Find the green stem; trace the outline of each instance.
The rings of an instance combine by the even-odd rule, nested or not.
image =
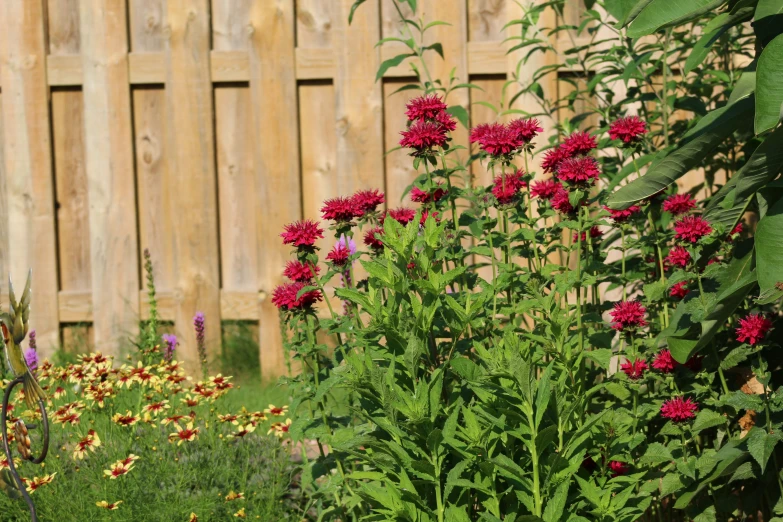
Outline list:
[[[716,347],[713,341],[712,346],[713,352],[715,356],[718,363],[718,371],[724,394],[728,395],[730,393],[725,376],[723,370],[720,365],[720,358]]]
[[[577,254],[577,280],[576,284],[577,316],[578,343],[580,362],[579,372],[580,380],[580,386],[584,386],[585,368],[584,358],[582,354],[584,349],[584,334],[582,322],[582,257],[582,245],[583,213],[581,208],[578,209]]]
[[[672,30],[671,28],[666,30],[663,50],[662,53],[662,66],[663,70],[662,79],[663,83],[662,88],[662,104],[661,108],[664,138],[664,146],[668,148],[669,144],[669,112],[667,87],[668,81],[668,56],[669,46]]]
[[[625,227],[622,223],[620,227],[621,235],[621,250],[622,256],[621,260],[622,278],[622,289],[623,301],[627,301],[626,278],[626,257],[625,234]]]

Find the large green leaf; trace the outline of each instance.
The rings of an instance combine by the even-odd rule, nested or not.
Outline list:
[[[783,33],[773,39],[764,49],[758,61],[756,95],[755,132],[759,134],[774,127],[780,122],[783,105]]]
[[[653,33],[658,30],[667,27],[677,25],[711,11],[723,4],[724,0],[654,0],[645,6],[629,27],[628,36],[632,38],[637,38]]]
[[[754,28],[758,38],[764,46],[770,41],[783,32],[783,0],[759,0],[754,15]]]
[[[716,465],[705,477],[700,476],[698,480],[687,487],[684,491],[680,493],[674,506],[677,509],[683,509],[687,507],[700,492],[712,482],[721,477],[731,476],[733,473],[749,456],[748,452],[741,450],[737,447],[741,442],[739,441],[730,441],[716,453],[714,458],[718,461]]]
[[[758,222],[755,236],[758,278],[761,293],[772,291],[778,282],[783,282],[783,200],[779,200],[775,205],[771,207],[765,217]]]
[[[605,0],[604,6],[608,13],[618,21],[618,25],[621,27],[626,25],[635,19],[645,6],[653,0]]]
[[[692,48],[685,64],[684,71],[686,74],[692,71],[702,63],[708,54],[713,45],[720,37],[723,33],[735,25],[749,19],[753,16],[753,6],[748,6],[731,13],[727,12],[719,14],[708,23],[704,28],[704,34],[696,43]]]
[[[753,97],[747,97],[712,112],[703,118],[695,128],[685,135],[679,147],[658,162],[654,163],[644,175],[619,189],[608,198],[607,205],[614,209],[624,209],[663,190],[693,168],[697,167],[707,156],[711,155],[719,144],[736,130],[751,113],[753,109]]]
[[[711,223],[716,224],[720,223],[728,227],[733,227],[743,215],[751,199],[756,192],[778,176],[783,170],[783,127],[779,127],[756,149],[746,163],[718,192],[710,201],[706,209],[705,218]]]

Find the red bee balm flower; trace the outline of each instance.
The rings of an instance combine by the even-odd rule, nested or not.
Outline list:
[[[301,281],[278,286],[273,292],[272,303],[280,309],[290,310],[295,309],[301,309],[308,308],[318,301],[323,300],[319,290],[309,290],[297,298],[297,295],[307,284]]]
[[[682,214],[686,213],[696,207],[695,201],[691,198],[690,194],[675,194],[666,199],[663,204],[663,210],[668,212],[676,216]]]
[[[643,327],[647,324],[645,318],[646,309],[638,301],[624,301],[615,303],[614,308],[610,313],[613,320],[612,328],[619,330],[625,330],[637,327]]]
[[[609,463],[609,467],[614,477],[618,476],[625,475],[630,471],[630,466],[626,463],[618,461],[612,461]]]
[[[694,418],[697,410],[698,410],[698,404],[689,398],[685,399],[681,397],[677,397],[664,402],[661,407],[661,416],[676,422],[680,422]]]
[[[313,277],[319,273],[320,269],[318,266],[314,266],[315,272],[313,274],[313,266],[306,265],[298,261],[289,261],[286,265],[284,275],[293,281],[310,281]]]
[[[411,191],[411,201],[416,202],[423,203],[436,202],[443,198],[447,193],[447,191],[439,187],[435,189],[431,192],[426,192],[417,187],[413,187]]]
[[[367,213],[375,212],[378,206],[382,205],[385,201],[384,193],[376,189],[366,190],[359,191],[352,196],[352,199],[355,206],[362,214]]]
[[[412,148],[419,152],[427,150],[437,146],[441,146],[445,145],[447,139],[445,127],[438,123],[426,121],[416,121],[406,130],[401,132],[403,138],[399,141],[402,147]]]
[[[376,237],[376,235],[381,236],[383,235],[383,229],[380,227],[376,227],[367,231],[364,236],[364,243],[372,248],[376,250],[382,249],[384,245],[382,241]]]
[[[414,219],[416,213],[413,209],[403,208],[400,208],[388,210],[384,216],[384,220],[387,216],[397,221],[402,225],[406,225]]]
[[[669,267],[678,267],[685,268],[691,260],[691,255],[684,247],[680,246],[674,246],[669,252],[665,259],[665,264]]]
[[[541,165],[542,168],[545,173],[554,173],[557,169],[559,164],[565,159],[571,156],[566,150],[561,147],[548,150],[544,154],[544,158]]]
[[[491,190],[500,205],[507,205],[513,203],[517,196],[520,189],[528,185],[521,177],[525,174],[521,169],[512,174],[495,176]]]
[[[633,380],[637,380],[643,377],[643,373],[648,367],[646,361],[642,359],[634,360],[633,362],[627,359],[621,366],[621,370],[627,375],[629,379]]]
[[[541,132],[543,132],[543,128],[539,126],[539,121],[534,118],[529,119],[515,119],[508,124],[509,129],[516,134],[518,140],[524,143],[529,143]]]
[[[565,151],[571,156],[579,155],[588,153],[597,147],[597,142],[594,137],[585,132],[575,132],[567,137],[561,147]]]
[[[323,231],[317,223],[311,220],[299,221],[284,226],[284,231],[281,235],[284,244],[292,244],[298,247],[303,246],[313,246],[318,238],[323,238]]]
[[[457,122],[448,112],[442,111],[435,117],[435,121],[441,125],[446,131],[455,131],[457,126]]]
[[[406,105],[406,115],[410,121],[421,121],[435,119],[441,112],[446,110],[447,106],[438,95],[432,94],[411,99]]]
[[[483,123],[485,124],[480,124],[475,127],[471,130],[469,139],[470,143],[479,143],[490,127],[490,124]]]
[[[640,142],[644,134],[648,132],[646,123],[636,116],[620,118],[611,124],[609,131],[609,135],[612,140],[621,140],[627,144]]]
[[[703,237],[711,233],[712,229],[708,222],[699,216],[688,215],[681,219],[674,224],[674,226],[676,233],[675,237],[692,243],[696,243]]]
[[[322,215],[324,219],[342,223],[350,222],[354,218],[361,217],[364,213],[355,198],[338,197],[338,198],[329,199],[325,201],[321,209]]]
[[[561,187],[553,196],[550,201],[553,208],[557,211],[564,214],[569,214],[574,212],[575,208],[571,204],[569,200],[569,195],[568,191]]]
[[[590,238],[599,238],[603,236],[603,232],[596,226],[592,226],[590,230]],[[587,238],[587,232],[582,231],[581,236],[581,242],[585,242]],[[574,232],[573,237],[573,242],[576,243],[579,238],[576,232]]]
[[[600,177],[600,169],[598,163],[595,159],[589,156],[582,156],[578,157],[568,158],[560,162],[557,168],[557,177],[561,180],[565,182],[578,185],[591,184]]]
[[[331,261],[334,265],[339,266],[344,266],[348,261],[351,254],[350,250],[342,243],[338,243],[329,253],[326,257],[326,261]]]
[[[610,213],[611,219],[616,223],[623,223],[628,221],[633,215],[637,213],[641,210],[639,206],[634,205],[626,209],[618,210],[611,209],[604,205],[603,209]]]
[[[655,357],[651,366],[662,373],[671,373],[674,369],[677,363],[676,362],[671,355],[670,351],[666,349],[667,350],[661,350]]]
[[[516,132],[504,125],[499,123],[493,123],[486,128],[478,140],[481,149],[493,156],[497,156],[506,155],[523,145]]]
[[[685,297],[689,292],[686,282],[682,281],[672,286],[669,293],[670,296],[677,299],[681,299]]]
[[[558,191],[562,189],[562,185],[554,179],[548,179],[541,181],[535,182],[531,184],[530,194],[534,197],[546,200],[550,200]]]
[[[739,321],[740,326],[736,330],[737,340],[741,342],[746,342],[751,345],[758,344],[769,331],[772,327],[772,322],[760,314],[750,314]]]

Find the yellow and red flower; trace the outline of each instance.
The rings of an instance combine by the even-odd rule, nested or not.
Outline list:
[[[141,418],[138,416],[133,415],[131,411],[127,410],[125,414],[116,413],[112,418],[114,422],[121,426],[132,426],[138,422]]]
[[[275,437],[276,436],[281,438],[285,436],[289,431],[292,420],[289,417],[284,423],[280,422],[276,422],[271,425],[269,430],[267,434],[275,433]]]
[[[110,503],[106,501],[102,501],[96,502],[96,506],[109,510],[116,510],[123,501],[119,500],[112,503]]]
[[[101,445],[101,441],[95,430],[90,429],[85,437],[80,440],[74,449],[73,458],[76,460],[80,460],[85,458],[87,450],[95,452],[96,448]]]
[[[41,477],[35,477],[31,480],[26,478],[22,478],[22,480],[25,485],[27,489],[28,493],[32,494],[34,492],[39,488],[44,485],[51,483],[53,479],[57,473],[55,473]]]
[[[169,441],[172,443],[176,441],[178,446],[185,442],[190,442],[196,439],[199,433],[199,428],[194,428],[192,422],[189,422],[184,428],[178,424],[175,424],[176,432],[169,434]]]

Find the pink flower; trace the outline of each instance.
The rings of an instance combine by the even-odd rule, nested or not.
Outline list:
[[[316,302],[322,300],[321,292],[315,289],[308,291],[297,297],[298,292],[308,285],[304,282],[299,281],[278,286],[273,292],[272,303],[280,309],[288,310],[309,308]]]
[[[440,123],[418,120],[411,125],[407,130],[401,132],[403,138],[399,141],[402,147],[412,148],[419,152],[423,152],[434,147],[440,147],[444,146],[447,140],[446,129]]]
[[[603,236],[603,232],[596,226],[592,226],[590,230],[590,238],[599,238]],[[581,234],[581,242],[585,242],[587,238],[587,232],[583,231]],[[579,237],[575,231],[573,237],[573,242],[575,243],[578,241]]]
[[[563,188],[561,184],[553,178],[541,181],[535,182],[531,184],[530,194],[534,197],[546,200],[550,200],[557,192]]]
[[[295,260],[287,262],[284,272],[284,275],[293,281],[310,281],[319,273],[320,269],[317,265],[307,265]],[[315,270],[313,271],[313,266]]]
[[[600,177],[600,169],[597,161],[593,158],[589,156],[580,156],[565,159],[558,164],[557,171],[557,177],[562,181],[577,185],[592,184]]]
[[[308,247],[313,246],[318,238],[323,238],[323,230],[315,221],[309,220],[295,222],[284,226],[284,231],[281,235],[284,244],[291,244],[299,247],[303,246]]]
[[[336,197],[338,198],[329,199],[325,201],[321,209],[323,219],[330,220],[340,223],[348,223],[354,218],[361,217],[364,213],[360,206],[361,202],[354,197],[349,198],[345,197]]]
[[[367,231],[364,236],[364,241],[365,245],[369,246],[375,250],[379,250],[384,247],[383,242],[375,236],[383,236],[383,228],[379,227],[376,227]]]
[[[728,241],[733,241],[734,238],[743,232],[744,227],[742,222],[739,222],[732,230],[729,234],[728,238]]]
[[[543,132],[543,128],[539,126],[539,121],[533,117],[529,119],[516,119],[508,123],[509,129],[516,134],[517,139],[521,142],[526,144],[531,142],[540,132]]]
[[[683,246],[674,246],[669,252],[665,259],[665,263],[667,267],[678,267],[685,268],[691,260],[691,255]]]
[[[669,292],[670,296],[677,299],[683,299],[689,292],[686,282],[682,281],[672,286]]]
[[[432,202],[436,202],[443,198],[447,194],[446,190],[439,187],[435,188],[432,192],[426,192],[417,187],[413,187],[411,191],[411,200],[414,202],[427,203]]]
[[[516,199],[520,189],[528,185],[522,178],[525,172],[518,170],[514,173],[503,175],[502,174],[495,177],[491,191],[500,205],[507,205],[513,203]]]
[[[570,155],[562,146],[547,150],[544,154],[544,158],[541,165],[542,168],[545,173],[554,173],[557,169],[559,164],[565,159],[570,157]]]
[[[643,377],[643,373],[648,367],[646,361],[643,359],[637,359],[633,361],[627,360],[621,364],[621,370],[627,375],[629,379],[633,380],[637,380]]]
[[[651,366],[662,373],[671,373],[674,369],[677,364],[671,355],[670,350],[664,349],[659,352],[655,357]]]
[[[567,137],[561,147],[565,151],[571,156],[579,155],[588,153],[597,147],[597,142],[594,137],[585,132],[575,132]]]
[[[636,116],[620,118],[611,124],[609,130],[610,139],[615,140],[621,140],[626,144],[639,142],[648,131],[646,123]]]
[[[618,461],[611,461],[609,464],[609,468],[612,473],[613,477],[625,475],[630,471],[630,466],[626,463]]]
[[[422,121],[434,119],[442,112],[446,110],[447,106],[439,96],[435,94],[431,94],[411,99],[406,105],[406,114],[409,121]]]
[[[339,243],[334,246],[334,247],[329,253],[326,257],[326,261],[330,261],[336,266],[344,266],[348,261],[351,253],[347,247],[343,244]]]
[[[478,141],[481,149],[493,156],[501,156],[509,154],[523,144],[519,139],[516,133],[503,124],[497,123],[492,123],[482,134]]]
[[[675,223],[674,226],[676,233],[675,237],[692,243],[696,243],[703,237],[711,233],[712,229],[708,222],[699,216],[691,215],[687,215]]]
[[[564,214],[569,214],[574,212],[575,208],[571,204],[569,200],[569,195],[568,191],[561,187],[553,196],[550,201],[553,208],[557,211]]]
[[[664,202],[662,207],[664,211],[669,212],[675,216],[686,213],[696,207],[695,201],[691,198],[690,194],[676,194],[667,198]]]
[[[490,128],[490,124],[483,123],[478,125],[471,130],[469,139],[470,143],[479,143],[483,137]]]
[[[611,219],[616,223],[622,223],[628,221],[633,215],[641,211],[640,206],[634,205],[626,209],[618,210],[611,209],[604,205],[603,209],[610,213]]]
[[[639,327],[643,327],[647,324],[645,318],[646,309],[637,301],[625,301],[616,303],[610,314],[613,320],[612,328],[620,331]]]
[[[698,404],[689,398],[685,399],[681,397],[677,397],[664,402],[661,407],[661,416],[676,422],[682,422],[694,418],[696,413],[698,410]]]
[[[749,314],[744,318],[739,320],[740,327],[736,328],[737,340],[740,342],[746,342],[751,345],[755,345],[762,340],[772,327],[772,322],[761,314]]]
[[[451,116],[448,112],[442,111],[436,116],[434,120],[438,123],[447,131],[453,131],[457,128],[457,123],[456,119]]]
[[[378,206],[382,205],[385,201],[384,193],[376,189],[370,190],[361,190],[354,194],[351,199],[353,200],[355,207],[363,213],[368,213],[375,212]]]
[[[390,217],[398,222],[404,226],[411,222],[414,219],[416,212],[412,209],[401,207],[403,208],[392,209],[387,211],[383,217],[382,222],[386,217]]]

